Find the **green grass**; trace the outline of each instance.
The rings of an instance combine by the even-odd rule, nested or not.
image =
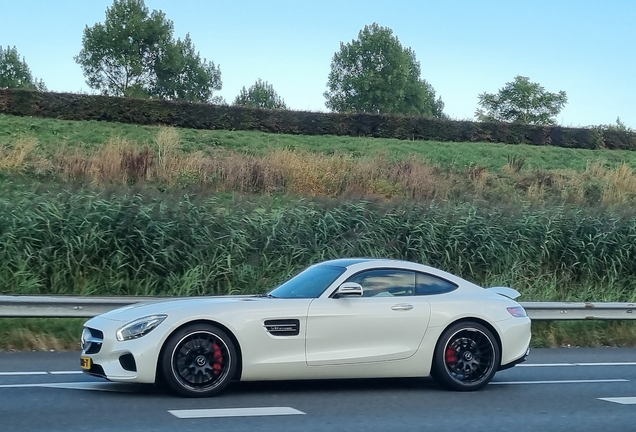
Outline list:
[[[571,347],[630,346],[636,346],[636,321],[632,320],[623,321],[576,321],[532,322],[532,337],[531,346],[536,347]]]
[[[0,350],[33,350],[44,351],[57,350],[78,350],[80,337],[83,325],[86,319],[31,318],[0,318]]]
[[[526,168],[547,170],[566,169],[583,170],[592,163],[597,162],[612,167],[624,163],[636,169],[636,152],[624,151],[569,149],[547,146],[513,145],[493,143],[456,143],[425,141],[405,141],[392,139],[270,134],[261,132],[179,129],[182,147],[186,152],[201,151],[212,156],[220,150],[229,150],[257,156],[262,156],[278,149],[302,150],[324,154],[347,154],[356,157],[385,157],[391,159],[402,159],[415,156],[446,168],[463,168],[467,166],[482,166],[497,172],[507,164],[509,157],[524,159]],[[52,155],[60,150],[75,149],[94,151],[113,138],[122,138],[141,145],[153,143],[159,127],[93,121],[83,122],[0,115],[0,145],[11,146],[16,140],[26,137],[35,137],[43,154]]]

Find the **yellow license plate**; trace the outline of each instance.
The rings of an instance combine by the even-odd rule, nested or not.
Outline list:
[[[89,357],[80,357],[80,364],[82,369],[90,369],[92,364],[92,359]]]

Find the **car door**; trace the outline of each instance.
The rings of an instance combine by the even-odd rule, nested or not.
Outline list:
[[[424,336],[430,316],[430,305],[424,296],[415,296],[415,272],[399,269],[375,269],[360,272],[347,279],[347,282],[356,282],[363,286],[364,293],[362,297],[318,298],[311,303],[308,312],[306,335],[306,352],[307,364],[311,366],[349,364],[407,359],[416,352]]]

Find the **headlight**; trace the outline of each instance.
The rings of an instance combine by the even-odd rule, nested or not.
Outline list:
[[[166,319],[167,315],[154,315],[141,318],[131,322],[118,329],[116,333],[116,337],[118,341],[123,341],[140,338],[153,330]]]

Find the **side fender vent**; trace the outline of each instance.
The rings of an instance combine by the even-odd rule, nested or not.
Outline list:
[[[300,324],[298,319],[277,319],[275,320],[267,320],[264,322],[264,326],[268,333],[275,336],[295,336],[299,335],[300,329]]]

